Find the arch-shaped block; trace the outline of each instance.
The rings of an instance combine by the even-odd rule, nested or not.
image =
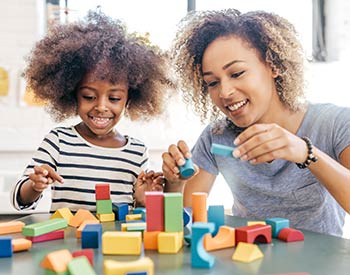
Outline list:
[[[240,227],[235,229],[236,246],[239,242],[252,243],[256,242],[263,243],[271,243],[272,235],[272,230],[270,225],[255,224],[255,225]]]

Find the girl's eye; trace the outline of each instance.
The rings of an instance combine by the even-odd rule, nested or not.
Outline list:
[[[111,97],[108,99],[112,102],[116,102],[122,100],[118,97]]]
[[[83,95],[82,97],[87,100],[90,101],[91,101],[95,98],[92,96]]]
[[[230,76],[233,78],[237,78],[243,74],[245,73],[245,71],[241,71],[237,73],[234,73]]]

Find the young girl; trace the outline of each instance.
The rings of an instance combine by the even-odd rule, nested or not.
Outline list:
[[[345,213],[350,210],[350,108],[337,107],[331,104],[313,104],[304,100],[303,60],[303,52],[292,25],[284,19],[276,15],[262,11],[243,14],[234,9],[221,11],[208,11],[189,14],[182,22],[182,26],[177,35],[174,48],[174,60],[182,80],[182,89],[187,103],[192,104],[203,120],[209,117],[213,120],[201,134],[191,153],[184,141],[179,141],[177,145],[170,145],[168,152],[163,153],[163,172],[168,181],[165,188],[169,191],[184,191],[185,206],[191,206],[191,193],[197,191],[210,192],[217,175],[221,173],[232,191],[234,202],[232,210],[234,215],[258,220],[276,217],[288,218],[291,226],[334,235],[341,236]],[[184,158],[192,158],[198,172],[188,179],[180,178],[178,166],[184,164]],[[232,158],[226,158],[211,153],[211,145],[214,143],[235,147]]]
[[[45,188],[52,187],[52,202],[51,211],[67,206],[74,211],[83,208],[94,211],[96,203],[95,198],[95,184],[109,182],[112,202],[133,204],[133,192],[135,187],[135,198],[137,203],[142,205],[145,190],[162,190],[162,173],[145,172],[149,161],[147,148],[143,142],[135,138],[121,133],[115,128],[124,113],[132,119],[142,119],[147,120],[162,113],[167,89],[172,87],[172,82],[168,75],[166,56],[156,47],[152,46],[145,38],[127,33],[124,25],[118,21],[114,21],[103,14],[90,12],[84,21],[58,26],[51,30],[45,38],[38,42],[31,54],[24,74],[28,85],[39,99],[45,100],[49,111],[57,121],[78,115],[82,122],[70,127],[59,127],[52,130],[44,139],[24,172],[23,176],[14,187],[12,201],[16,209],[34,209]]]

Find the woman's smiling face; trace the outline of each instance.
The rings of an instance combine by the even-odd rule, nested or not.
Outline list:
[[[264,123],[273,121],[274,117],[280,108],[282,104],[279,99],[275,85],[274,78],[278,76],[271,68],[268,64],[262,61],[257,51],[251,47],[241,39],[234,36],[220,37],[209,44],[204,52],[202,62],[202,74],[212,101],[234,124],[240,127],[247,127],[256,123]]]

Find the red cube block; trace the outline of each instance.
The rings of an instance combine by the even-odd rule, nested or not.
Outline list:
[[[95,187],[95,196],[96,200],[109,200],[110,198],[110,185],[108,184],[96,184]]]

